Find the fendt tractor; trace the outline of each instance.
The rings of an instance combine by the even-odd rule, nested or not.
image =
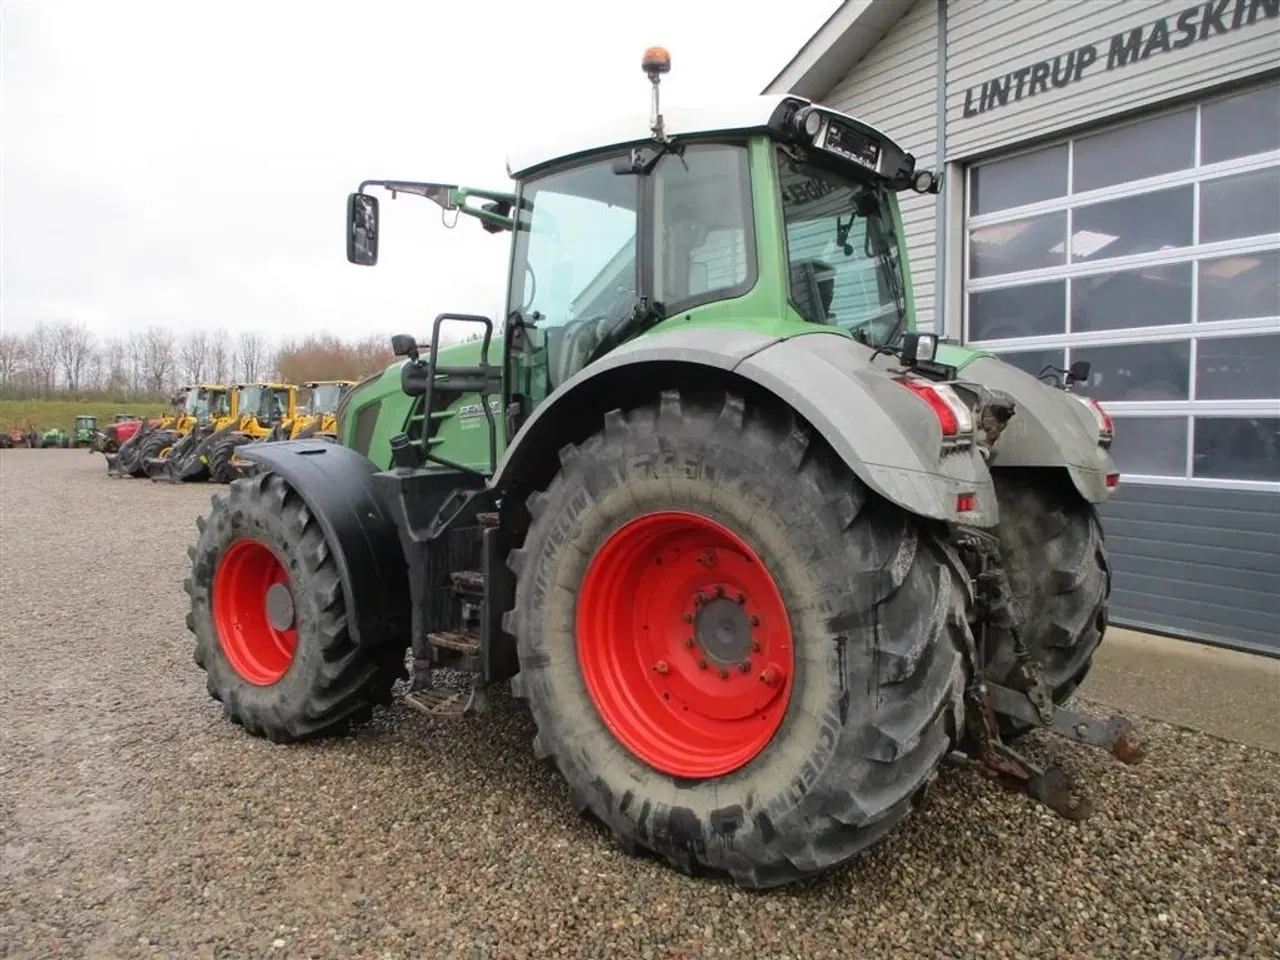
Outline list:
[[[446,312],[434,318],[429,345],[394,336],[395,365],[349,392],[339,417],[339,443],[299,440],[241,448],[260,468],[215,497],[191,552],[189,627],[209,692],[248,733],[282,742],[342,733],[396,698],[440,718],[486,711],[497,682],[527,703],[537,728],[532,751],[559,769],[573,807],[600,820],[626,851],[655,853],[681,871],[723,871],[744,887],[775,887],[831,869],[879,841],[920,804],[944,761],[973,768],[1075,820],[1090,814],[1092,802],[1060,767],[1040,768],[1015,747],[1027,730],[1045,729],[1136,763],[1145,749],[1126,719],[1096,719],[1063,706],[1086,675],[1107,624],[1110,568],[1097,508],[1117,487],[1111,418],[1077,389],[1082,365],[1047,383],[993,357],[918,332],[898,195],[938,193],[938,178],[879,130],[823,105],[790,94],[661,113],[658,86],[671,61],[659,47],[644,54],[652,107],[601,132],[578,130],[558,148],[512,158],[513,193],[407,181],[365,181],[347,200],[347,260],[375,265],[382,223],[374,188],[420,196],[512,239],[505,320]],[[483,336],[442,350],[444,324]]]

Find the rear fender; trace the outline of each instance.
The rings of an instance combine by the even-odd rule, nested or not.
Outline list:
[[[1005,467],[1065,468],[1079,493],[1090,503],[1104,503],[1115,491],[1107,485],[1107,477],[1118,472],[1108,449],[1100,445],[1098,428],[1089,409],[1062,390],[1048,385],[1017,367],[992,357],[979,357],[964,367],[963,379],[1008,394],[1015,402],[1015,412],[995,443],[991,466],[995,470]]]
[[[411,608],[407,568],[395,522],[372,482],[378,469],[371,460],[345,447],[323,440],[294,440],[265,444],[248,444],[238,449],[239,456],[281,476],[294,488],[322,529],[340,574],[350,634],[357,645],[410,642]]]
[[[943,454],[940,425],[928,405],[888,376],[889,357],[874,363],[872,348],[837,333],[819,332],[781,339],[751,332],[702,329],[668,333],[632,341],[576,374],[537,409],[505,452],[493,482],[502,489],[518,488],[537,470],[541,452],[549,447],[553,452],[569,439],[588,408],[603,413],[622,391],[642,383],[652,395],[670,384],[652,370],[692,368],[691,383],[706,382],[718,372],[722,382],[736,383],[773,394],[812,426],[856,476],[877,494],[920,517],[981,527],[992,526],[999,520],[992,482],[977,446]],[[958,512],[958,496],[974,494],[975,509]]]

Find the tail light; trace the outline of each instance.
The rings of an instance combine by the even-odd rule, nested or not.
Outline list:
[[[947,385],[924,380],[898,376],[897,382],[926,402],[934,413],[939,423],[944,440],[957,441],[967,438],[972,435],[974,428],[973,413],[955,392]]]
[[[1072,393],[1068,396],[1070,396],[1088,408],[1098,428],[1100,446],[1110,447],[1114,437],[1114,423],[1111,417],[1097,401],[1090,397]]]

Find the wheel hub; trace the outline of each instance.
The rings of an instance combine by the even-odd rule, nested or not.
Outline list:
[[[265,600],[265,606],[267,619],[272,628],[278,631],[284,631],[294,626],[295,614],[295,606],[291,592],[285,583],[274,583],[267,589]]]
[[[695,617],[695,632],[697,643],[710,659],[717,663],[736,667],[745,661],[750,653],[751,627],[748,616],[742,606],[731,600],[722,598],[713,600],[703,606]]]
[[[760,754],[780,727],[788,705],[794,665],[793,645],[786,609],[779,590],[763,563],[743,540],[720,523],[693,513],[665,511],[638,517],[615,532],[593,557],[578,597],[577,642],[584,682],[603,720],[619,741],[642,761],[675,777],[713,777],[735,770]]]

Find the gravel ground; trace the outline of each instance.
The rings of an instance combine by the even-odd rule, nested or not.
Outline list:
[[[857,865],[800,889],[748,894],[717,880],[692,880],[616,851],[604,835],[571,812],[562,783],[530,757],[531,722],[522,706],[498,692],[491,715],[435,722],[396,705],[353,739],[284,748],[244,736],[206,695],[183,626],[185,549],[212,488],[107,479],[101,457],[80,451],[0,452],[0,954],[13,957],[336,958],[457,957],[770,958],[1045,957],[1275,957],[1280,954],[1280,756],[1151,722],[1139,722],[1153,750],[1143,767],[1125,768],[1099,753],[1056,741],[1032,740],[1039,758],[1060,757],[1091,784],[1101,811],[1085,825],[1072,825],[959,769],[944,774],[927,809]]]

